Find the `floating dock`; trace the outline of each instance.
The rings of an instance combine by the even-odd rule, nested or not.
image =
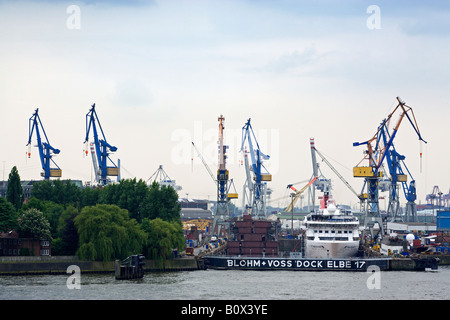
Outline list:
[[[407,258],[395,259],[390,257],[384,258],[357,258],[335,259],[290,258],[242,257],[218,256],[203,256],[205,268],[224,270],[282,270],[305,271],[367,271],[371,269],[383,271],[391,271],[395,270],[426,271],[438,270],[439,258],[427,258],[417,259]]]

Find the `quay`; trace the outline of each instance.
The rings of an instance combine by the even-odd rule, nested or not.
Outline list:
[[[116,270],[116,261],[85,261],[81,260],[76,256],[56,256],[22,257],[18,257],[0,257],[0,276],[5,275],[28,275],[51,274],[66,274],[69,267],[74,265],[80,268],[81,273],[110,273],[115,274]],[[160,272],[185,271],[200,270],[196,257],[184,257],[170,260],[144,260],[144,272]]]

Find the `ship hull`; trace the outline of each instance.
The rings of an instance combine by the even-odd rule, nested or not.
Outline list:
[[[306,240],[305,251],[305,256],[309,258],[330,258],[334,259],[339,258],[348,258],[357,256],[358,251],[359,247],[359,241],[338,241],[316,240]]]

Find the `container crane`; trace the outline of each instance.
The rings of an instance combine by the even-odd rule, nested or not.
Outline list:
[[[249,153],[251,160],[251,166],[248,171],[253,172],[252,195],[252,202],[249,206],[252,215],[259,217],[264,217],[266,213],[266,182],[272,180],[272,176],[267,171],[263,164],[263,160],[267,160],[271,157],[261,152],[259,145],[257,141],[250,122],[249,118],[247,122],[242,129],[242,140],[241,151],[244,151],[245,142],[247,142],[249,149]]]
[[[96,156],[97,164],[94,163],[94,167],[98,167],[98,171],[95,175],[100,177],[99,184],[104,185],[108,184],[110,181],[107,176],[119,176],[119,168],[115,164],[109,157],[109,153],[117,151],[117,147],[110,145],[107,141],[96,112],[94,103],[89,111],[86,115],[86,131],[85,144],[87,144],[89,139],[89,134],[92,127],[93,133],[94,143],[96,152]],[[99,139],[97,125],[101,132],[102,138]],[[113,166],[108,166],[107,159],[111,162]],[[88,151],[86,147],[86,155]]]
[[[158,182],[161,187],[163,185],[170,186],[175,190],[178,191],[182,190],[181,186],[176,185],[176,181],[171,179],[165,171],[162,165],[159,166],[159,167],[152,175],[147,181],[147,183],[151,184],[153,180],[154,181]]]
[[[393,143],[403,119],[407,118],[417,134],[420,141],[426,142],[422,138],[416,122],[414,114],[411,108],[404,103],[398,96],[397,98],[398,104],[390,114],[383,120],[374,136],[366,142],[354,142],[353,146],[367,145],[365,156],[353,169],[353,173],[354,177],[364,178],[367,189],[367,204],[365,222],[365,226],[372,229],[375,223],[378,223],[380,227],[380,232],[384,233],[383,226],[378,203],[378,184],[379,180],[383,175],[381,168],[384,160],[390,153]],[[383,129],[388,126],[392,117],[398,110],[400,113],[399,119],[393,129],[392,134],[388,135],[386,140],[383,140]],[[369,166],[358,166],[365,160],[369,160]],[[371,146],[373,142],[376,146]]]
[[[41,174],[45,180],[49,180],[49,178],[53,177],[58,178],[62,176],[62,171],[52,158],[52,154],[59,154],[60,150],[55,148],[50,145],[48,138],[44,129],[38,113],[38,107],[32,116],[29,120],[29,137],[27,145],[29,148],[32,141],[33,133],[36,132],[37,145],[39,152],[42,167],[43,171]],[[43,134],[45,138],[45,142],[42,141],[40,130],[41,129]],[[57,168],[51,168],[51,161],[56,167]],[[28,152],[28,157],[32,156],[30,150]]]

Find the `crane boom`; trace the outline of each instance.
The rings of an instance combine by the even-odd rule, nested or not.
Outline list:
[[[52,154],[59,154],[60,150],[55,148],[50,145],[48,138],[45,131],[38,113],[38,107],[32,116],[29,120],[29,137],[27,146],[31,145],[33,134],[36,131],[37,145],[39,152],[43,173],[40,174],[47,180],[51,177],[62,177],[62,171],[52,158]],[[45,138],[45,142],[42,142],[41,134],[39,129],[40,127]],[[58,168],[50,168],[51,162]],[[30,151],[28,155],[30,158]]]
[[[361,199],[361,195],[357,193],[351,185],[345,179],[324,156],[321,152],[320,152],[314,147],[313,147],[315,152],[321,157],[321,158],[330,168],[338,177],[348,188],[351,192],[355,194],[359,199]]]
[[[291,190],[295,191],[295,194],[291,202],[285,210],[285,212],[289,212],[292,211],[295,204],[298,199],[304,192],[308,187],[316,181],[317,177],[315,177],[309,181],[302,189],[298,190],[293,187],[293,185],[288,185],[288,188],[293,189]]]
[[[192,144],[197,153],[197,154],[201,160],[209,174],[216,185],[217,185],[217,181],[209,167],[201,154],[195,145],[193,141]]]

